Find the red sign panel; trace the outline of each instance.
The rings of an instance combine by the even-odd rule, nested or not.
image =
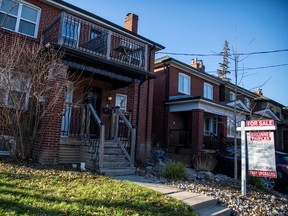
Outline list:
[[[246,127],[254,127],[269,126],[274,126],[274,120],[249,120],[251,121],[246,121]]]
[[[249,175],[252,176],[262,177],[273,178],[277,178],[277,173],[274,171],[267,171],[253,170],[249,170]]]

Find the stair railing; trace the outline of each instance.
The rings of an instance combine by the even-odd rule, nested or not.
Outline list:
[[[111,131],[113,139],[118,142],[119,145],[126,156],[126,157],[130,163],[131,167],[133,167],[134,166],[135,156],[136,133],[136,128],[132,126],[131,122],[130,122],[120,109],[120,108],[116,107],[112,112],[112,129]]]
[[[104,124],[99,117],[96,112],[92,105],[89,103],[87,104],[86,121],[85,126],[86,126],[84,138],[87,140],[91,139],[90,138],[90,118],[92,116],[94,120],[95,121],[99,131],[99,147],[98,154],[99,166],[100,168],[103,167],[104,151],[105,132],[105,126]],[[97,152],[95,153],[97,154]],[[97,159],[97,155],[96,156]]]

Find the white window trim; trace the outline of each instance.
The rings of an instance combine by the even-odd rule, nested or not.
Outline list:
[[[120,108],[121,111],[122,109],[125,113],[127,109],[127,99],[128,99],[127,95],[123,94],[116,94],[115,102],[115,106]],[[120,104],[117,104],[117,96],[120,97],[124,97],[125,98],[124,101],[124,105],[126,106],[122,107],[121,108]]]
[[[5,83],[3,87],[2,88],[0,84],[0,89],[4,89],[4,98],[3,100],[4,104],[1,104],[0,102],[0,107],[15,109],[16,109],[16,107],[12,105],[9,105],[9,89],[5,87]],[[21,109],[23,109],[27,110],[28,108],[29,100],[29,96],[31,81],[31,77],[27,77],[26,88],[25,86],[26,90],[25,92],[26,94],[24,107],[21,107]],[[4,84],[5,81],[4,80],[8,78],[2,77],[4,75],[5,71],[1,74],[0,73],[0,77]],[[10,72],[8,75],[10,76],[11,73],[21,74],[22,73],[14,72]],[[24,92],[22,91],[14,90],[15,91],[20,92]]]
[[[192,94],[191,93],[191,77],[183,73],[179,73],[178,78],[178,92],[188,95]],[[185,92],[184,88],[185,86],[185,79],[189,80],[188,81],[188,92]],[[182,76],[184,80],[183,81],[183,85],[184,86],[180,86],[180,77]],[[183,91],[181,88],[183,87]]]
[[[210,136],[211,134],[216,135],[218,134],[218,121],[217,117],[207,117],[205,118],[204,119],[204,136]],[[209,119],[209,129],[207,132],[206,127],[206,119]],[[216,125],[215,134],[214,132],[214,119],[216,119]]]
[[[212,85],[208,83],[204,82],[204,86],[203,93],[204,98],[205,98],[213,100],[213,92],[214,94],[213,89],[213,85]],[[209,92],[205,91],[210,88],[211,90],[211,95],[207,94],[210,92],[208,91]]]
[[[251,107],[251,102],[249,98],[245,97],[244,99],[244,103],[248,110],[249,109],[250,111]]]
[[[16,2],[19,4],[18,12],[17,15],[9,14],[8,12],[8,15],[13,17],[17,19],[16,20],[15,29],[13,30],[3,27],[1,27],[10,31],[17,32],[17,33],[25,35],[30,37],[37,38],[38,36],[39,24],[41,13],[41,8],[35,6],[27,2],[25,2],[21,0],[17,1]],[[27,6],[33,9],[37,10],[37,15],[36,22],[22,18],[21,15],[22,10],[23,6],[23,5]],[[35,29],[33,37],[32,35],[31,35],[20,32],[19,31],[20,20],[23,20],[28,22],[31,23],[35,24]],[[7,12],[3,11],[0,10],[1,13],[7,14]],[[15,2],[14,0],[10,0],[13,1]]]
[[[8,151],[0,151],[0,156],[9,156],[12,154],[10,153],[14,154],[16,150],[16,142],[12,136],[4,135],[0,137],[0,139],[9,140],[11,140],[12,144],[11,143],[12,147],[12,151],[13,152]]]
[[[236,94],[235,93],[230,91],[229,96],[229,100],[231,101],[235,101],[236,99]]]
[[[230,132],[229,128],[229,124],[228,122],[230,121],[232,125],[233,123],[233,119],[229,119],[229,116],[227,119],[227,137],[232,138],[234,137],[234,133],[228,133]],[[237,132],[235,128],[236,136],[236,138],[241,138],[240,132]],[[239,120],[240,121],[235,120],[237,121],[236,124],[236,128],[240,126],[241,121]],[[233,128],[233,125],[232,126]]]

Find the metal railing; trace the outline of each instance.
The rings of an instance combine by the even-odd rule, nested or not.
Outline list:
[[[133,165],[134,167],[135,154],[136,134],[136,128],[132,126],[132,125],[128,119],[119,108],[116,108],[112,110],[112,127],[111,134],[114,140],[118,142],[119,145],[129,161],[132,167]]]
[[[64,107],[62,119],[62,124],[61,135],[71,137],[77,137],[81,138],[85,140],[85,145],[89,147],[88,153],[91,154],[91,159],[96,162],[99,162],[99,167],[103,167],[104,144],[105,134],[105,127],[103,123],[100,119],[95,110],[91,104],[85,104],[77,105],[70,103],[66,103]]]
[[[147,64],[148,46],[141,42],[99,26],[95,24],[71,15],[63,11],[43,32],[42,40],[42,44],[53,43],[89,54],[111,61],[131,67],[147,71]]]

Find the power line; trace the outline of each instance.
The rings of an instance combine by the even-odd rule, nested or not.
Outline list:
[[[167,52],[156,52],[156,54],[161,54],[174,55],[191,56],[223,56],[223,54],[217,53],[209,54],[193,53],[183,53]],[[288,50],[288,49],[281,49],[279,50],[262,51],[257,52],[243,53],[230,54],[230,56],[236,55],[240,56],[247,55],[251,55],[266,54],[282,52],[287,52]]]
[[[244,71],[251,70],[263,69],[270,68],[285,66],[288,66],[288,63],[284,63],[284,64],[273,65],[267,66],[258,67],[248,68],[242,68],[238,70],[246,70]],[[207,73],[213,73],[218,71],[207,71]],[[232,72],[232,71],[236,71],[234,70],[228,70]]]

